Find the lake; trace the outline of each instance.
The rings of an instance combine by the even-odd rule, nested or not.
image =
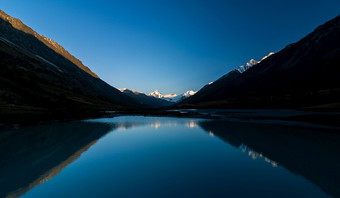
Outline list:
[[[331,130],[264,124],[232,122],[216,120],[159,117],[121,116],[123,117],[105,118],[59,123],[53,123],[5,130],[0,132],[0,197],[134,197],[278,197],[340,197],[340,135],[337,131]]]

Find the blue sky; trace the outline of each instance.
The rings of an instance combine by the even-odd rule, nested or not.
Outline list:
[[[81,60],[105,81],[117,88],[128,88],[147,93],[157,89],[163,93],[175,93],[179,94],[188,90],[197,90],[206,84],[217,79],[224,74],[253,58],[259,60],[270,52],[277,52],[289,44],[297,41],[312,31],[318,26],[340,14],[340,0],[306,0],[248,1],[226,0],[222,1],[210,0],[144,0],[123,0],[119,1],[97,0],[60,0],[56,1],[36,0],[0,0],[0,8],[12,16],[20,19],[26,24],[41,34],[53,39],[63,46],[72,54]]]

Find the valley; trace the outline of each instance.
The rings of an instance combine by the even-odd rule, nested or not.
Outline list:
[[[44,198],[49,197],[65,198],[72,197],[170,198],[271,197],[340,197],[340,35],[339,2],[289,1],[154,1],[24,1],[11,0],[0,3],[0,197]]]

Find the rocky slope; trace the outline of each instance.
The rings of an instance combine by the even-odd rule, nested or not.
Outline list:
[[[123,94],[118,90],[104,82],[88,69],[81,66],[81,64],[60,46],[53,42],[38,34],[23,24],[17,19],[12,18],[1,12],[0,19],[0,107],[0,115],[1,121],[14,117],[29,115],[38,115],[45,118],[47,113],[51,116],[63,117],[69,114],[80,114],[93,111],[135,108],[142,105],[129,97]]]
[[[76,58],[67,51],[60,45],[56,42],[44,36],[39,34],[26,25],[19,19],[11,17],[1,10],[0,11],[0,19],[8,23],[17,30],[21,31],[25,33],[33,36],[44,44],[51,49],[62,56],[70,61],[74,64],[94,77],[99,78],[95,73],[94,73],[78,59]],[[14,33],[11,29],[11,27],[7,27],[7,28],[3,26],[2,28],[6,28],[8,30],[6,31],[1,31],[2,35],[2,36],[24,48],[29,48],[29,51],[36,53],[35,51],[38,50],[38,46],[35,46],[30,43],[25,41],[25,37],[18,37],[16,33]]]
[[[181,107],[204,107],[227,108],[299,108],[303,107],[314,108],[340,109],[340,80],[339,76],[340,72],[340,15],[332,20],[320,26],[304,38],[297,42],[289,45],[277,53],[261,61],[242,73],[237,70],[232,71],[211,84],[204,87],[197,93],[193,96],[183,101],[178,105]]]

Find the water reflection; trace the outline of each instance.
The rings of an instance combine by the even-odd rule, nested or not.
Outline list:
[[[118,117],[114,119],[108,118],[89,120],[90,121],[105,123],[110,123],[115,125],[117,129],[124,130],[132,129],[137,127],[148,126],[154,129],[158,129],[162,127],[175,127],[180,125],[184,125],[188,128],[197,128],[200,121],[200,119],[180,119],[176,118],[160,117],[150,117],[132,116],[128,116],[126,117]]]
[[[335,131],[323,131],[315,129],[308,129],[295,127],[254,124],[237,123],[218,121],[205,121],[198,124],[210,134],[214,134],[229,144],[241,149],[241,151],[246,153],[254,159],[262,159],[276,167],[277,165],[285,167],[293,173],[301,175],[321,188],[325,192],[335,197],[340,197],[340,157],[339,153],[340,149],[340,134]]]
[[[159,122],[154,122],[156,123],[152,123],[150,124],[151,128],[153,128],[158,129],[161,125],[161,123]]]
[[[79,158],[82,153],[86,151],[97,142],[97,140],[113,129],[126,130],[143,126],[149,126],[153,128],[177,126],[177,124],[184,124],[189,128],[197,127],[198,120],[186,120],[178,121],[170,119],[151,119],[146,122],[144,118],[135,117],[135,119],[127,121],[122,120],[118,122],[112,121],[112,119],[103,119],[41,125],[10,130],[0,132],[0,197],[18,197],[35,187],[51,179],[58,174],[64,168],[75,160]]]
[[[62,169],[75,160],[85,151],[89,149],[98,139],[114,128],[115,126],[103,123],[85,122],[70,122],[66,123],[60,123],[37,126],[14,130],[1,131],[0,136],[0,197],[18,197],[36,186],[49,180],[59,173]]]
[[[98,184],[92,183],[94,189],[101,190],[104,194],[106,184],[112,184],[107,189],[106,197],[123,195],[132,188],[137,192],[143,192],[148,187],[154,187],[156,192],[160,189],[164,190],[161,194],[157,194],[153,197],[164,197],[169,192],[169,197],[178,197],[188,192],[187,197],[208,197],[213,194],[219,197],[234,189],[241,188],[242,182],[247,182],[255,188],[262,184],[251,183],[257,175],[248,177],[246,170],[251,166],[253,161],[245,157],[247,163],[233,165],[233,161],[240,162],[230,150],[230,145],[240,149],[235,151],[241,156],[247,155],[256,162],[265,161],[278,170],[283,167],[295,174],[302,176],[321,188],[325,192],[335,197],[340,197],[340,172],[339,168],[340,162],[340,135],[335,133],[328,133],[324,131],[291,127],[203,120],[153,117],[134,117],[130,116],[107,119],[98,119],[79,122],[60,123],[30,127],[17,130],[1,131],[0,136],[0,197],[17,197],[37,186],[51,179],[67,166],[78,158],[101,138],[106,141],[105,151],[110,157],[102,159],[98,157],[101,168],[91,175],[91,181],[97,179]],[[137,128],[141,130],[117,133],[111,136],[106,134],[115,129],[126,131]],[[270,185],[260,192],[271,191],[271,183],[264,183]],[[151,134],[153,130],[157,130],[157,135]],[[102,140],[96,145],[105,145]],[[92,147],[88,154],[97,147]],[[136,197],[131,190],[131,197]],[[259,171],[265,173],[260,166]],[[75,187],[82,184],[74,183]],[[233,191],[241,194],[246,192]],[[111,190],[116,185],[116,191]],[[169,189],[179,189],[173,192]],[[163,178],[167,178],[165,185]],[[60,186],[55,186],[58,191]]]
[[[189,128],[194,128],[198,127],[198,121],[196,120],[191,120],[187,121],[185,125]]]
[[[145,123],[137,122],[120,122],[118,123],[112,123],[110,124],[114,124],[114,127],[115,125],[117,129],[122,130],[126,130],[134,128],[145,125]],[[107,122],[109,123],[111,122]]]
[[[271,164],[273,167],[277,167],[278,163],[274,161],[265,156],[261,153],[259,153],[253,150],[247,146],[242,144],[239,148],[241,149],[241,152],[247,153],[253,160],[262,159],[266,162]]]

